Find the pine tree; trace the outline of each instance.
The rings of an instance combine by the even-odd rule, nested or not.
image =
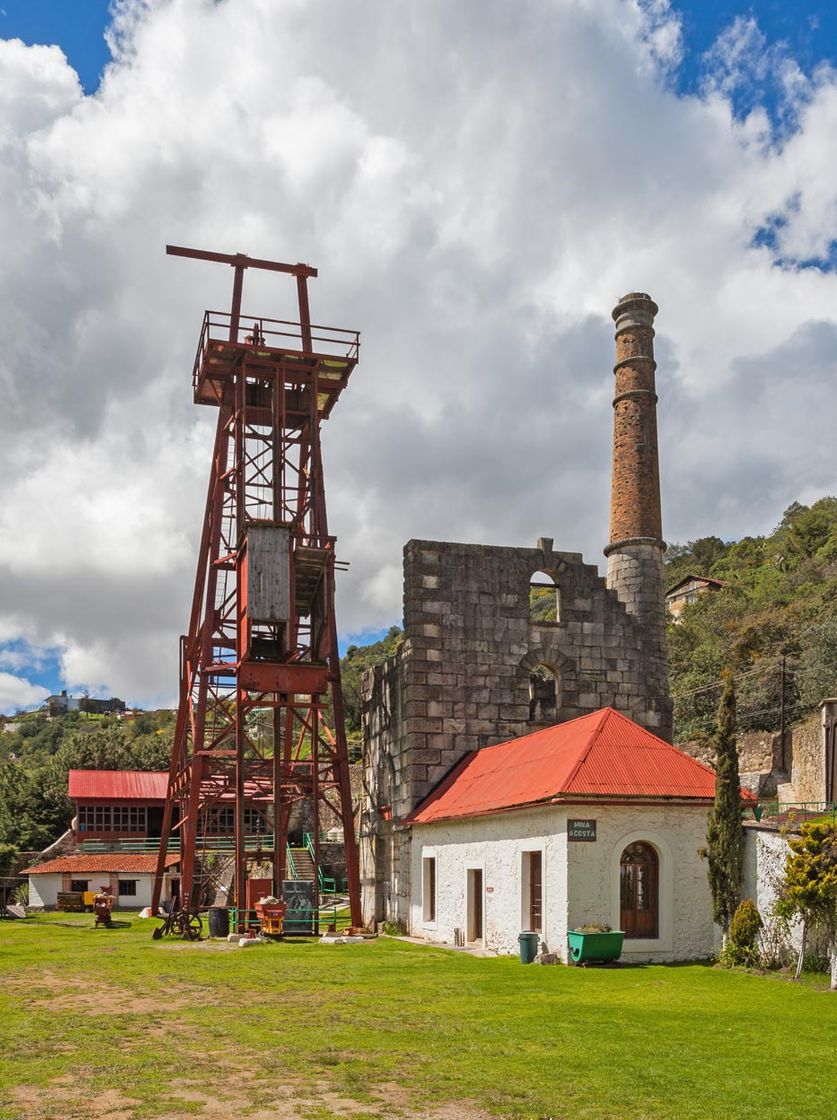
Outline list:
[[[801,919],[802,925],[800,949],[796,973],[797,980],[802,970],[806,950],[809,927],[825,933],[829,946],[832,990],[837,990],[837,827],[834,823],[806,822],[801,827],[801,836],[790,840],[785,875],[776,909],[779,916]]]
[[[716,754],[716,788],[714,805],[709,818],[707,834],[709,870],[708,874],[713,906],[713,918],[722,929],[725,942],[732,918],[740,901],[743,855],[742,811],[736,735],[736,710],[734,678],[728,670],[724,675],[724,687],[717,715]]]

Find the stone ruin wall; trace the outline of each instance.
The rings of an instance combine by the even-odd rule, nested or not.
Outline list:
[[[737,744],[739,759],[739,768],[742,773],[751,772],[769,771],[780,766],[781,760],[781,738],[776,732],[758,731],[749,731],[737,735]],[[716,755],[714,744],[710,738],[677,743],[678,748],[703,763],[714,767]]]
[[[403,667],[404,648],[403,642],[392,658],[368,671],[363,682],[363,728],[364,746],[363,785],[360,810],[359,849],[362,912],[366,924],[381,919],[406,920],[407,909],[403,914],[397,900],[403,893],[400,888],[402,869],[409,878],[409,847],[405,835],[392,827],[393,804],[402,805],[398,792],[408,784],[407,755],[404,749],[405,736],[401,715],[404,706]]]
[[[736,736],[742,785],[763,798],[777,798],[778,785],[789,782],[793,800],[817,802],[825,800],[825,780],[823,734],[820,714],[816,714],[787,729],[784,759],[780,734],[776,732],[758,731],[744,732]],[[715,750],[711,739],[678,742],[677,747],[703,763],[715,767]]]
[[[790,750],[791,767],[790,772],[791,784],[797,799],[801,801],[822,801],[826,800],[823,730],[820,714],[818,713],[804,722],[793,727],[790,736],[791,741]]]
[[[409,830],[398,824],[467,752],[611,706],[663,737],[670,738],[671,708],[664,666],[654,654],[652,636],[629,613],[593,565],[585,564],[579,554],[531,549],[410,541],[404,549],[404,639],[395,657],[368,673],[364,686],[364,790],[360,834],[362,882],[365,920],[407,920],[409,896]],[[536,571],[553,577],[561,595],[558,622],[530,621],[529,584]],[[537,666],[546,666],[556,677],[555,709],[546,709],[530,687],[530,674]]]

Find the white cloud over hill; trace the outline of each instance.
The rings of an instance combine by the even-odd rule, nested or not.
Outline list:
[[[215,415],[191,404],[190,371],[203,308],[227,308],[232,274],[220,266],[165,258],[165,242],[316,264],[311,303],[315,321],[362,329],[361,364],[327,427],[325,450],[331,525],[352,568],[340,581],[338,611],[343,632],[389,624],[400,617],[400,550],[409,536],[529,544],[542,534],[597,561],[607,533],[613,344],[609,310],[625,290],[648,290],[660,305],[657,345],[665,531],[669,539],[768,530],[789,501],[837,491],[832,425],[837,405],[837,278],[824,267],[837,234],[837,192],[832,167],[837,127],[837,80],[827,68],[806,79],[787,62],[785,88],[794,123],[778,136],[762,110],[736,120],[730,90],[758,67],[743,54],[768,50],[745,24],[718,46],[701,96],[677,96],[669,79],[682,53],[678,22],[666,4],[599,0],[476,0],[373,3],[369,0],[121,0],[113,33],[114,60],[97,95],[86,98],[60,50],[0,40],[0,389],[0,634],[60,650],[67,685],[106,689],[141,704],[172,699],[176,684],[177,636],[186,624]],[[291,284],[249,274],[244,309],[285,318],[293,309]]]

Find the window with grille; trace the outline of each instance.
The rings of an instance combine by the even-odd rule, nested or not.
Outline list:
[[[137,892],[137,881],[133,880],[118,880],[118,894],[121,896],[136,896]]]
[[[139,833],[147,831],[147,811],[145,806],[80,806],[78,812],[78,823],[79,831]]]
[[[235,810],[233,806],[214,807],[209,812],[207,818],[207,834],[219,836],[233,835],[235,828]],[[249,834],[258,834],[264,830],[264,822],[259,812],[251,808],[244,808],[245,832]]]

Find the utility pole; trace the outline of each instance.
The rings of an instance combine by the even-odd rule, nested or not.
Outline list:
[[[783,652],[781,664],[781,683],[780,706],[780,767],[783,773],[786,767],[786,654]]]

